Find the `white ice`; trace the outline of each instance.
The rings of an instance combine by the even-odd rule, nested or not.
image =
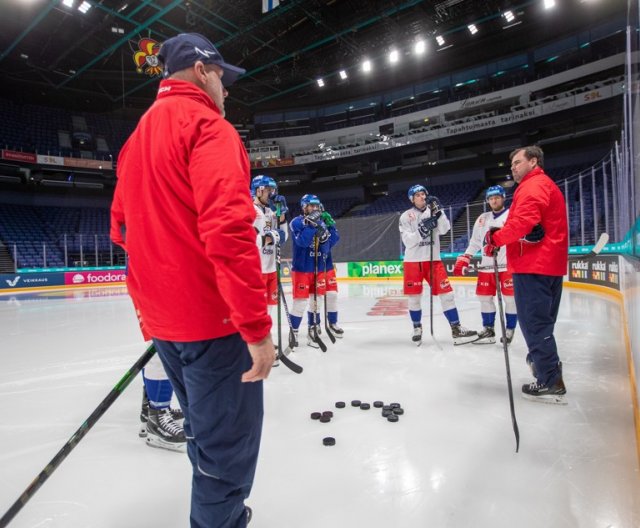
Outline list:
[[[545,405],[522,400],[519,387],[530,380],[522,335],[518,331],[510,352],[515,409],[522,439],[517,455],[509,408],[503,348],[498,345],[454,346],[438,301],[434,302],[436,346],[429,333],[429,297],[423,299],[425,335],[422,347],[411,344],[411,328],[400,283],[340,283],[340,319],[346,337],[323,353],[304,344],[291,356],[305,368],[300,376],[281,366],[274,370],[265,385],[265,418],[262,447],[254,488],[248,503],[255,510],[251,528],[440,528],[540,528],[634,528],[640,526],[640,483],[629,376],[619,302],[612,298],[565,288],[556,332],[568,391],[566,406]],[[0,296],[0,515],[13,503],[145,349],[129,300],[122,288]],[[171,528],[189,526],[190,466],[185,454],[147,447],[137,436],[142,382],[137,378],[10,524],[12,528]],[[480,314],[471,283],[455,283],[456,299],[464,326],[480,329]],[[385,421],[377,408],[365,411],[349,406],[352,399],[401,403],[406,412],[397,424]],[[326,425],[310,419],[311,411],[333,410],[334,419]],[[325,435],[337,438],[334,448],[321,445]],[[345,410],[333,407],[337,400],[347,401]]]

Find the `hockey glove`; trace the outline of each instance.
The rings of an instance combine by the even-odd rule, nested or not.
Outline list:
[[[331,227],[335,225],[336,223],[334,219],[332,217],[329,212],[324,211],[323,213],[322,211],[322,219],[326,225],[327,227]]]
[[[288,208],[285,197],[283,195],[279,195],[275,194],[277,195],[272,196],[270,202],[270,208],[275,212],[277,212],[277,206],[280,205],[280,215],[284,215],[288,212]]]
[[[543,238],[545,234],[545,231],[541,224],[536,224],[531,231],[531,232],[526,235],[521,239],[523,242],[535,244],[540,242]]]
[[[442,205],[438,197],[432,195],[428,195],[426,198],[426,202],[427,204],[434,213],[438,212],[442,209]]]
[[[329,232],[325,227],[321,226],[319,226],[316,231],[316,235],[320,244],[323,244],[328,241],[330,237],[330,233]]]
[[[437,227],[438,218],[434,216],[430,216],[432,217],[422,219],[418,225],[418,230],[422,238],[425,239],[431,236],[432,231]]]
[[[501,229],[493,226],[486,234],[484,240],[485,245],[483,251],[484,255],[491,257],[496,256],[500,248],[494,242],[493,237],[495,233]]]
[[[466,274],[466,269],[469,267],[471,259],[471,255],[463,254],[458,257],[455,264],[453,271],[454,276],[462,276]]]
[[[313,227],[318,227],[322,221],[322,214],[320,211],[316,210],[305,216],[303,220],[306,225],[309,225]]]

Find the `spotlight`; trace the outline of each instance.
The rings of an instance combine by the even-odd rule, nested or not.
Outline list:
[[[478,32],[478,30],[475,24],[471,24],[467,26],[471,34],[474,35]]]
[[[415,43],[414,48],[414,50],[415,54],[420,55],[424,53],[426,49],[426,44],[424,40],[419,40]]]
[[[339,73],[340,78],[343,80],[347,79],[348,76],[345,70],[341,70]]]
[[[370,60],[364,60],[362,64],[362,68],[363,72],[370,72],[372,68],[372,65]]]
[[[436,36],[436,42],[437,42],[439,46],[443,46],[445,43],[445,39],[441,36]]]
[[[320,87],[324,87],[325,85],[324,80],[322,78],[318,78],[317,81],[318,86]]]
[[[396,50],[392,50],[389,54],[389,62],[392,63],[397,63],[399,59],[399,52]]]
[[[71,8],[73,7],[74,0],[63,0],[63,2],[62,2],[64,6]]]
[[[550,9],[554,7],[555,7],[555,0],[544,0],[544,8],[546,9]]]
[[[85,0],[79,5],[78,10],[85,15],[92,6]]]
[[[512,22],[515,18],[515,17],[512,11],[509,10],[503,13],[503,15],[504,17],[508,23]]]

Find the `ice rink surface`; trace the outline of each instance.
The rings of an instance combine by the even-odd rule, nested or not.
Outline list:
[[[520,385],[531,380],[525,361],[525,345],[519,330],[510,351],[516,413],[522,437],[517,455],[509,410],[503,350],[500,345],[452,345],[449,329],[437,299],[434,304],[435,335],[442,349],[429,338],[428,293],[423,298],[425,337],[422,347],[412,345],[410,324],[400,283],[340,283],[340,320],[346,336],[324,353],[302,345],[292,357],[305,368],[300,376],[280,365],[265,383],[265,418],[262,447],[253,493],[247,503],[255,510],[251,528],[514,528],[634,528],[640,526],[640,483],[621,309],[616,299],[565,288],[556,332],[568,393],[566,406],[536,404],[520,398]],[[129,299],[122,288],[0,296],[0,398],[2,413],[0,424],[0,514],[6,510],[88,416],[145,349]],[[170,528],[189,526],[190,466],[185,454],[147,447],[137,436],[142,383],[138,377],[10,524],[12,528]],[[481,316],[472,283],[453,284],[463,325],[478,330]],[[353,399],[402,403],[405,413],[396,424],[385,421],[377,408],[365,411],[349,406]],[[310,420],[311,411],[333,410],[334,419],[326,424]],[[325,435],[337,438],[333,448],[321,445]],[[348,402],[345,410],[333,407],[340,400]]]

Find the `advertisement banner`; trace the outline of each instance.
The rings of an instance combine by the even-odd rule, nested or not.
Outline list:
[[[124,271],[79,271],[77,272],[68,272],[64,273],[64,285],[87,285],[110,284],[123,283],[127,280]]]
[[[112,169],[113,167],[111,161],[103,160],[99,160],[76,158],[64,157],[64,166],[69,167],[83,168],[98,169]]]
[[[2,158],[6,160],[18,161],[32,163],[37,163],[37,158],[36,154],[9,150],[2,150]]]
[[[394,278],[401,279],[403,276],[403,261],[365,261],[363,262],[351,262],[347,263],[346,277],[351,278]],[[473,257],[469,266],[465,271],[464,277],[477,277],[479,267],[481,259]],[[453,277],[453,270],[455,266],[456,258],[443,258],[442,261],[448,275]]]
[[[37,162],[40,164],[49,165],[53,165],[64,166],[64,158],[60,156],[42,155],[38,154],[37,157]]]
[[[569,264],[568,281],[573,282],[584,283],[598,285],[620,290],[620,274],[619,257],[615,255],[599,255],[599,256],[587,259],[577,257],[569,259]]]
[[[22,274],[0,274],[0,291],[24,288],[31,288],[49,286],[60,286],[65,284],[64,274],[60,273],[36,273]]]

